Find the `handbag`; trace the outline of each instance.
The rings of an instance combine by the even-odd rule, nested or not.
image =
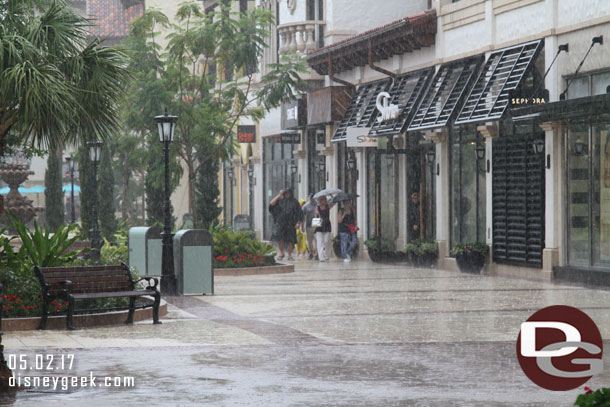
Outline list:
[[[316,218],[312,218],[311,225],[311,227],[315,228],[323,226],[322,225],[322,219],[318,217]]]
[[[356,233],[357,229],[357,226],[354,224],[349,224],[348,227],[349,229],[351,234],[352,234]]]

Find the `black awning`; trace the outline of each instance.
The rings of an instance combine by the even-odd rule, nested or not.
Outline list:
[[[610,94],[599,95],[572,99],[565,100],[549,103],[533,104],[510,108],[510,114],[513,121],[521,121],[532,120],[541,123],[563,120],[594,119],[603,115],[610,114]]]
[[[399,114],[397,119],[383,122],[376,120],[373,125],[370,134],[371,137],[376,137],[399,134],[403,132],[410,121],[432,76],[434,68],[426,68],[426,69],[410,72],[399,76],[395,78],[392,85],[388,91],[390,95],[390,104],[398,105]]]
[[[492,120],[501,118],[509,105],[511,93],[517,90],[528,72],[532,68],[537,57],[544,46],[544,40],[538,40],[502,49],[491,53],[460,112],[454,124],[459,124]]]
[[[331,141],[334,142],[345,141],[347,137],[347,127],[370,127],[378,114],[376,107],[376,98],[379,93],[386,90],[390,83],[390,78],[381,80],[361,85],[357,89],[340,123],[337,127]]]
[[[423,99],[409,126],[408,130],[420,130],[446,126],[460,107],[466,93],[471,86],[484,58],[483,54],[470,58],[454,61],[441,65]]]

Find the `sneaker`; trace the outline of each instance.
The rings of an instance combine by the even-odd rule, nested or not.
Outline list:
[[[294,258],[292,256],[288,256],[286,260],[289,261],[294,261]]]
[[[277,260],[281,260],[285,257],[282,255],[278,256],[276,258]]]
[[[318,261],[319,260],[319,256],[317,254],[314,259],[314,260]]]
[[[313,260],[314,258],[315,257],[311,254],[309,254],[308,258],[309,260]]]
[[[351,262],[351,258],[349,256],[344,259],[344,263],[349,263]]]

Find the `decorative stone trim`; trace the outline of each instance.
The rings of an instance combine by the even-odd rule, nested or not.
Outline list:
[[[483,125],[477,126],[477,131],[478,131],[486,138],[484,139],[492,138],[496,138],[498,135],[499,128],[497,122],[488,122]]]

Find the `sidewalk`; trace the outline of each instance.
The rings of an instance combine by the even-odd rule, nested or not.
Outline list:
[[[520,324],[536,310],[549,305],[564,304],[580,308],[594,319],[606,340],[610,338],[610,291],[515,279],[470,275],[438,270],[418,270],[363,261],[318,263],[298,260],[293,274],[216,277],[215,296],[165,298],[172,305],[163,325],[153,326],[149,321],[132,326],[107,327],[73,331],[8,332],[3,339],[7,354],[67,353],[75,355],[74,375],[133,375],[137,386],[127,389],[75,389],[62,393],[20,392],[16,405],[75,405],[111,405],[121,402],[130,405],[295,406],[554,406],[571,406],[579,390],[563,393],[544,391],[530,382],[521,371],[515,356],[515,343]],[[587,384],[594,388],[607,384],[610,377],[609,369]]]

